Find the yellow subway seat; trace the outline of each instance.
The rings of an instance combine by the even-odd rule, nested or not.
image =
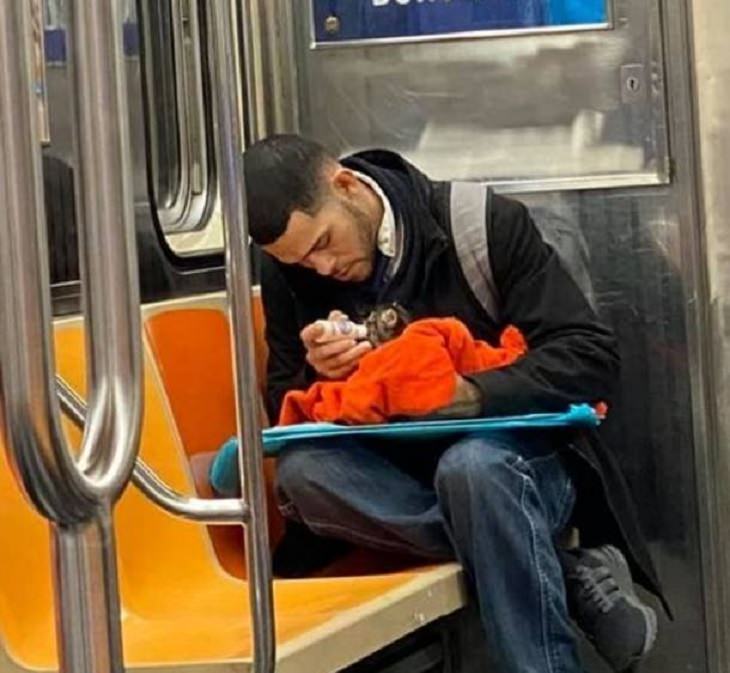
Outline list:
[[[120,500],[115,514],[126,663],[130,666],[228,662],[250,657],[250,624],[247,583],[225,572],[216,558],[205,527],[177,519],[159,510],[131,486]],[[0,461],[0,539],[19,541],[2,545],[13,552],[0,554],[0,637],[8,654],[23,668],[52,669],[57,665],[52,604],[50,550],[48,526],[22,497],[10,473],[3,451]],[[275,582],[277,639],[284,646],[412,582],[420,573],[411,571],[362,577],[328,578]],[[189,461],[147,343],[145,347],[145,406],[140,455],[169,484],[182,493],[195,493]],[[84,336],[80,323],[65,323],[56,328],[57,365],[62,377],[83,396],[85,391]],[[63,423],[72,442],[79,443],[79,431]],[[233,551],[241,556],[242,544]]]

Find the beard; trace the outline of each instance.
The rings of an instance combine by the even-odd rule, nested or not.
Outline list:
[[[373,257],[376,244],[378,227],[374,226],[366,211],[353,203],[346,202],[342,205],[352,218],[355,225],[355,229],[359,245],[363,253],[363,258],[371,262]]]

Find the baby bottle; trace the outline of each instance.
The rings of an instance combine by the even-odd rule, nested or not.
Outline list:
[[[368,335],[366,325],[355,323],[346,319],[339,319],[337,320],[319,320],[314,323],[320,327],[321,333],[317,340],[322,343],[344,339],[350,339],[359,341],[367,339]]]

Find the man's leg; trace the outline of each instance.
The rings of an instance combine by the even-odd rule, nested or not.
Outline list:
[[[445,452],[438,466],[435,479],[436,490],[457,555],[472,579],[478,598],[489,650],[496,671],[503,673],[575,673],[582,670],[577,654],[576,639],[568,614],[563,577],[553,538],[567,524],[575,499],[573,486],[558,456],[535,436],[527,439],[504,435],[469,439],[458,442]]]
[[[407,468],[401,469],[381,455],[351,440],[303,445],[283,452],[279,460],[278,488],[282,511],[289,519],[299,520],[321,536],[341,538],[367,546],[447,560],[457,554],[474,581],[493,658],[503,672],[544,671],[550,672],[579,671],[574,638],[567,616],[564,581],[552,539],[565,526],[574,502],[574,490],[557,455],[536,436],[522,435],[522,440],[509,435],[460,441],[442,455],[436,476],[437,496],[425,481],[423,469],[417,479]],[[616,670],[624,670],[618,663],[642,657],[645,649],[634,653],[633,641],[651,631],[651,624],[635,625],[644,609],[626,610],[634,591],[623,589],[611,594],[612,603],[620,607],[599,615],[586,631],[597,648]],[[594,571],[589,578],[602,589],[621,583],[612,576],[621,574],[610,567]],[[585,587],[574,588],[574,599],[582,597]],[[294,544],[298,559],[303,545]],[[621,621],[622,629],[615,629],[615,620]]]
[[[318,535],[346,540],[364,546],[443,560],[455,559],[454,552],[444,526],[443,517],[433,489],[360,442],[340,439],[307,443],[286,449],[279,457],[277,468],[277,493],[282,513],[287,519],[301,522]]]
[[[288,449],[279,459],[278,490],[284,516],[301,521],[319,535],[343,538],[367,546],[446,559],[453,558],[453,546],[474,580],[490,650],[498,671],[505,673],[572,673],[581,670],[575,647],[575,638],[568,619],[561,570],[552,541],[553,533],[561,529],[569,517],[574,498],[573,488],[556,454],[531,451],[513,440],[481,438],[461,441],[448,449],[439,462],[436,478],[437,497],[433,490],[377,453],[354,442],[310,445]]]

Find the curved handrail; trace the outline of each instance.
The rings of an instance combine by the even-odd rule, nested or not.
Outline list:
[[[50,386],[54,361],[49,336],[50,313],[48,264],[39,141],[32,90],[30,58],[31,48],[29,3],[0,3],[0,156],[4,157],[0,164],[0,263],[4,276],[0,294],[0,366],[4,416],[3,431],[10,458],[29,498],[43,515],[54,521],[81,521],[89,516],[94,506],[63,440],[55,397]]]
[[[89,518],[101,500],[115,500],[131,475],[138,445],[142,403],[139,298],[124,77],[116,0],[110,4],[78,2],[74,7],[74,42],[83,192],[80,233],[90,367],[90,411],[79,460],[74,460],[61,431],[53,383],[54,358],[51,346],[49,284],[40,155],[30,72],[31,41],[27,3],[4,3],[0,15],[0,40],[3,44],[0,86],[4,113],[2,135],[5,172],[2,225],[5,280],[2,295],[3,335],[2,362],[7,444],[27,494],[45,517],[68,524]]]
[[[161,508],[171,514],[198,523],[223,525],[221,524],[241,525],[249,519],[250,511],[243,501],[238,499],[206,499],[186,497],[176,492],[161,480],[156,473],[142,461],[138,460],[132,475],[132,483],[153,502]]]
[[[81,195],[78,211],[89,368],[90,409],[79,458],[75,459],[62,433],[58,403],[55,394],[46,228],[32,63],[34,51],[28,2],[0,2],[0,173],[0,256],[4,277],[0,293],[0,382],[4,414],[2,428],[9,459],[25,492],[41,514],[52,521],[55,601],[61,670],[67,673],[115,673],[123,670],[119,600],[111,509],[130,478],[138,449],[142,406],[142,372],[138,279],[124,63],[122,49],[120,0],[88,3],[81,0],[72,3],[75,104],[80,153]]]
[[[130,478],[138,451],[142,404],[142,367],[138,275],[125,69],[120,26],[120,2],[114,0],[108,3],[74,2],[73,7],[73,27],[74,71],[78,102],[77,111],[80,145],[80,165],[83,189],[79,219],[83,270],[82,286],[86,288],[87,349],[89,353],[89,413],[78,464],[88,490],[97,497],[115,499]]]
[[[239,499],[205,499],[185,496],[179,493],[166,484],[139,456],[132,474],[132,482],[141,492],[162,509],[175,516],[198,523],[224,525],[240,525],[249,519],[249,508]],[[86,418],[86,405],[82,399],[66,382],[61,376],[56,376],[57,392],[62,412],[71,420],[78,429],[83,430]]]
[[[247,565],[250,584],[249,598],[253,620],[253,669],[255,673],[272,673],[275,665],[275,645],[272,576],[263,481],[263,449],[259,422],[253,327],[247,210],[243,162],[242,115],[240,104],[241,72],[237,65],[236,38],[238,24],[233,2],[207,2],[212,37],[211,44],[216,120],[216,152],[226,245],[226,264],[231,338],[233,346],[239,449],[239,467],[244,501],[250,509],[250,519],[245,528]],[[243,32],[244,53],[249,53],[250,37]]]

